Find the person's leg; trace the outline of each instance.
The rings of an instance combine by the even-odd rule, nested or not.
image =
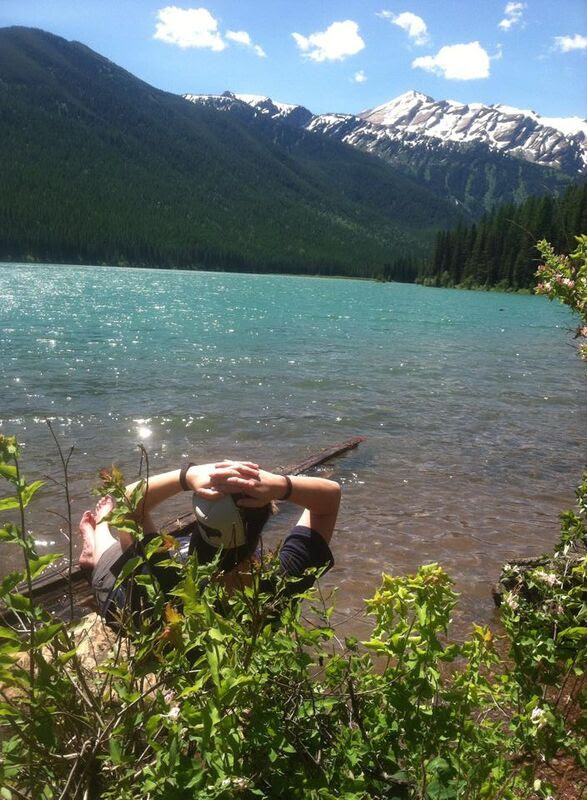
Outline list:
[[[117,540],[112,534],[108,523],[104,521],[106,516],[112,511],[115,505],[114,499],[109,496],[101,497],[96,506],[95,512],[94,547],[94,565],[96,565],[103,553],[111,547]],[[118,536],[122,551],[126,550],[132,543],[132,537],[128,534]]]
[[[79,560],[81,568],[91,569],[95,568],[102,555],[115,543],[119,542],[122,553],[134,543],[129,533],[121,533],[118,539],[113,536],[105,517],[113,510],[115,502],[109,495],[100,499],[97,504],[94,512],[87,510],[82,516],[79,527],[82,538],[82,550]]]
[[[83,514],[79,524],[79,528],[82,539],[82,550],[79,559],[80,568],[88,569],[93,569],[96,563],[95,554],[95,526],[96,522],[94,513],[88,509]]]

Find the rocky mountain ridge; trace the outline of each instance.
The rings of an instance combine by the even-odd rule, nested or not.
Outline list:
[[[449,100],[438,101],[418,92],[410,91],[384,104],[356,115],[337,113],[315,115],[303,106],[277,102],[266,96],[225,93],[221,95],[184,95],[188,100],[226,110],[235,110],[235,104],[241,102],[253,108],[258,114],[326,135],[389,160],[389,151],[397,152],[398,147],[426,147],[455,149],[479,145],[491,152],[503,154],[535,164],[559,170],[573,179],[587,174],[587,121],[576,118],[547,118],[534,112],[503,105],[464,104]]]

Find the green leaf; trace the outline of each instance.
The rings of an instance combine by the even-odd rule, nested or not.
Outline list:
[[[567,628],[559,633],[558,637],[559,639],[566,638],[576,640],[578,640],[586,636],[587,636],[587,627],[576,626]]]
[[[14,497],[8,497],[0,500],[0,511],[4,511],[19,508],[20,506],[18,498]]]
[[[4,463],[0,463],[0,475],[6,479],[12,482],[17,479],[17,472],[16,467]]]
[[[58,623],[48,624],[35,631],[34,636],[34,643],[36,647],[47,643],[57,635],[63,628],[63,624],[59,621]]]
[[[15,571],[5,576],[0,584],[0,597],[3,597],[13,591],[19,584],[25,580],[25,575],[23,572]]]
[[[207,650],[206,654],[212,678],[216,687],[220,687],[220,681],[218,663],[218,656],[215,648],[213,647]]]
[[[33,607],[31,599],[17,592],[13,592],[5,596],[4,601],[8,607],[12,608],[18,611],[27,612],[32,612]]]
[[[29,563],[31,571],[31,577],[34,578],[38,577],[46,568],[46,567],[62,558],[62,554],[57,553],[53,554],[49,554],[41,556],[35,559],[30,559]]]
[[[45,485],[45,481],[35,481],[30,484],[25,485],[22,491],[21,496],[24,507],[27,507],[33,497],[41,487]]]
[[[139,556],[135,556],[125,563],[117,578],[116,583],[117,586],[121,585],[128,576],[142,563],[143,563],[143,559]]]
[[[77,653],[77,649],[73,649],[68,651],[64,653],[59,654],[57,660],[59,664],[64,664],[73,658]]]
[[[12,640],[10,641],[20,642],[21,640],[19,636],[16,632],[9,628],[2,626],[0,628],[0,640],[5,639]]]
[[[20,542],[19,532],[19,528],[12,523],[7,523],[4,528],[0,528],[0,541],[13,542]]]
[[[113,738],[109,738],[109,751],[113,764],[122,764],[122,757],[120,745],[118,741]]]

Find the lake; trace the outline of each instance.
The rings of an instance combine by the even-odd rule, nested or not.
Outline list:
[[[138,441],[148,449],[152,472],[175,468],[186,460],[207,461],[229,456],[255,460],[268,467],[299,462],[316,450],[358,434],[368,437],[365,443],[323,471],[343,484],[343,502],[333,546],[337,566],[322,580],[323,588],[338,587],[336,622],[347,632],[363,633],[362,600],[376,589],[382,571],[406,573],[424,562],[438,561],[450,572],[463,596],[457,620],[460,631],[473,619],[487,623],[494,613],[489,589],[507,558],[537,554],[552,546],[558,534],[558,512],[571,505],[584,463],[587,408],[585,369],[571,346],[573,319],[566,309],[541,297],[425,288],[409,285],[299,277],[27,264],[0,265],[0,432],[17,435],[24,445],[23,470],[29,478],[60,477],[58,456],[44,420],[51,419],[64,448],[75,447],[71,462],[73,503],[76,520],[88,504],[99,469],[116,461],[130,480],[139,468]],[[64,550],[62,492],[49,482],[27,520],[43,552]],[[289,507],[272,522],[267,538],[272,544],[286,531],[293,512]],[[1,569],[4,573],[15,564],[13,552],[3,548]],[[189,505],[182,496],[163,518]]]

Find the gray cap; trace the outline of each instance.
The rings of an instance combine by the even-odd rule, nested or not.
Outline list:
[[[194,493],[192,502],[199,532],[203,540],[213,547],[217,548],[232,549],[246,544],[246,535],[242,516],[233,499],[229,494],[217,500],[202,498]]]

